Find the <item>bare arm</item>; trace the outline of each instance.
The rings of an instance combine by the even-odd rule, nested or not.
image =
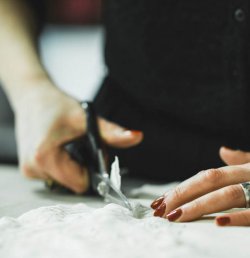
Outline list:
[[[21,87],[19,82],[23,82],[49,81],[47,74],[40,61],[36,45],[36,26],[32,11],[30,9],[23,0],[0,0],[0,79],[11,101],[13,108],[15,108],[17,102],[25,91],[25,89],[31,83],[22,84],[25,88]]]

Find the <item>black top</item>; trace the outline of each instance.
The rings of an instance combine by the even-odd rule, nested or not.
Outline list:
[[[128,150],[110,150],[111,154],[117,154],[120,158],[122,165],[127,166],[134,175],[169,180],[181,180],[190,176],[202,169],[222,166],[218,153],[220,145],[250,150],[249,87],[249,58],[250,52],[249,35],[250,31],[249,22],[249,7],[248,0],[209,0],[205,1],[195,0],[104,0],[104,22],[106,34],[106,40],[105,59],[108,70],[108,74],[95,100],[97,110],[102,115],[129,128],[142,129],[145,133],[145,138],[142,144],[135,148]]]
[[[107,35],[106,54],[106,60],[110,76],[120,89],[128,94],[142,105],[156,110],[167,116],[172,117],[190,126],[197,126],[210,132],[232,135],[239,134],[248,135],[247,125],[248,119],[249,80],[248,75],[250,71],[249,60],[250,43],[249,38],[250,28],[248,24],[248,0],[239,1],[229,0],[210,0],[206,1],[192,0],[160,0],[156,1],[148,0],[106,0],[105,17],[105,23]]]

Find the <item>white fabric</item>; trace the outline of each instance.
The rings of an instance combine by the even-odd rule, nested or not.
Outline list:
[[[102,208],[97,209],[91,208],[83,204],[71,206],[65,206],[59,205],[39,208],[28,212],[16,219],[7,217],[0,219],[0,257],[7,258],[70,258],[68,257],[77,258],[107,258],[139,257],[147,258],[190,257],[194,258],[209,257],[249,257],[248,251],[250,240],[249,228],[240,228],[234,229],[233,235],[230,228],[219,228],[212,224],[201,224],[197,223],[191,224],[170,223],[164,219],[153,217],[150,211],[143,219],[135,219],[128,210],[115,204],[110,204]]]

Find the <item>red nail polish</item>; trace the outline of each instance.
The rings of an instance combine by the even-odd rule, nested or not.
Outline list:
[[[176,221],[182,214],[182,210],[180,209],[176,209],[178,210],[175,210],[171,212],[168,214],[167,215],[168,220],[172,222],[172,221]]]
[[[164,215],[166,207],[166,204],[164,203],[160,205],[160,207],[155,210],[154,215],[154,216],[158,217],[162,217]]]
[[[161,196],[161,197],[158,198],[152,202],[151,207],[153,209],[155,209],[159,207],[162,203],[164,199],[165,198]]]
[[[219,226],[224,226],[230,223],[230,218],[228,217],[220,217],[215,219],[217,220],[216,221]]]
[[[141,131],[137,130],[131,130],[131,133],[136,136],[139,135],[143,134],[142,133]]]

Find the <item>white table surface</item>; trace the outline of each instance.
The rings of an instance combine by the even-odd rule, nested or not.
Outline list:
[[[43,182],[34,180],[30,180],[23,177],[19,172],[17,167],[13,166],[0,166],[0,217],[7,216],[16,217],[32,209],[37,208],[42,206],[46,206],[60,204],[74,204],[82,202],[87,204],[93,207],[101,207],[105,205],[100,198],[94,197],[79,196],[67,194],[52,193],[46,189]]]

